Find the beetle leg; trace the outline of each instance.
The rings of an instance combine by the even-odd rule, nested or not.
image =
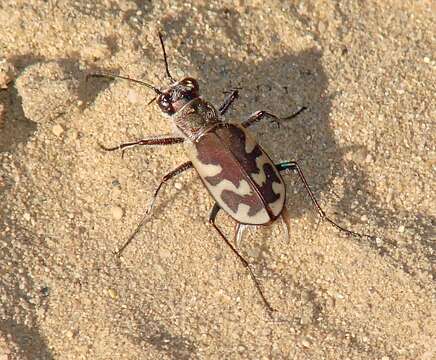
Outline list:
[[[238,89],[235,89],[230,92],[230,93],[225,99],[223,103],[219,108],[218,110],[220,115],[224,115],[235,100],[239,97],[239,93]]]
[[[169,145],[181,143],[185,141],[185,139],[181,137],[165,136],[154,136],[148,138],[142,139],[134,142],[124,143],[114,147],[106,147],[100,144],[99,144],[102,149],[106,151],[111,151],[122,150],[122,157],[126,149],[141,145],[151,146],[152,145]]]
[[[298,174],[306,190],[310,197],[313,204],[316,208],[322,220],[329,222],[333,226],[343,232],[349,235],[356,236],[361,238],[366,237],[373,239],[373,236],[358,233],[347,229],[341,226],[328,217],[327,216],[318,203],[313,193],[306,180],[302,170],[296,161],[291,161],[287,162],[280,163],[275,165],[279,172],[286,171],[289,173],[289,171],[296,171]]]
[[[302,112],[307,109],[307,108],[303,106],[299,110],[292,114],[286,117],[281,118],[273,114],[266,111],[260,110],[262,111],[257,111],[251,115],[250,115],[248,119],[244,121],[241,125],[245,128],[247,128],[251,126],[255,123],[266,117],[269,117],[279,128],[281,120],[282,121],[286,121],[291,119],[297,116]]]
[[[116,253],[119,257],[125,249],[130,243],[139,231],[140,229],[146,221],[148,217],[152,210],[154,204],[159,192],[162,187],[166,182],[184,171],[193,167],[191,160],[180,165],[175,169],[164,176],[161,181],[159,185],[155,191],[151,201],[150,202],[142,219],[128,239]]]
[[[254,274],[248,263],[244,258],[236,249],[225,236],[215,223],[216,218],[218,213],[221,209],[219,205],[215,203],[211,211],[209,219],[209,223],[212,225],[232,251],[238,258],[246,269],[247,269],[258,291],[258,292],[262,299],[265,306],[270,313],[274,311],[274,310],[266,299],[261,288],[260,284]]]
[[[289,213],[285,205],[284,206],[281,213],[281,218],[283,222],[286,235],[286,236],[289,240],[290,234],[290,218]]]

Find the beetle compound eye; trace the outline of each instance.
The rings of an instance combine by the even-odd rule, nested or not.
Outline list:
[[[163,94],[161,95],[160,95],[157,101],[158,104],[162,111],[170,115],[174,113],[173,105],[169,94]]]
[[[168,108],[170,104],[170,100],[168,96],[166,95],[165,95],[161,97],[159,101],[160,105],[165,108]]]

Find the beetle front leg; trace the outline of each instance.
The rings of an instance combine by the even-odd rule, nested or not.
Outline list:
[[[182,137],[164,136],[154,136],[147,138],[138,140],[134,142],[124,143],[114,147],[106,147],[100,144],[99,144],[102,149],[106,151],[113,151],[122,150],[122,157],[126,149],[141,145],[149,146],[156,145],[160,146],[177,144],[182,143],[186,140]]]
[[[271,306],[264,295],[259,282],[258,281],[248,263],[245,259],[236,249],[225,236],[215,223],[216,218],[221,208],[216,202],[211,211],[209,219],[209,223],[212,225],[232,251],[238,258],[246,269],[247,269],[255,285],[257,290],[261,297],[265,306],[270,313],[275,311]]]
[[[235,89],[230,92],[230,93],[225,99],[223,103],[219,108],[218,110],[220,115],[224,115],[235,100],[239,97],[239,93],[238,89]]]
[[[169,180],[188,169],[193,167],[192,161],[188,161],[180,165],[175,169],[164,176],[161,181],[159,185],[155,191],[153,196],[149,204],[143,217],[138,225],[134,231],[120,249],[116,253],[119,257],[124,250],[130,243],[139,231],[147,219],[152,210],[154,204],[159,192],[164,184]]]
[[[316,208],[322,220],[329,222],[333,226],[343,232],[349,235],[356,236],[361,238],[366,237],[373,239],[373,236],[358,233],[347,229],[341,226],[328,217],[327,216],[318,203],[313,193],[306,180],[302,170],[296,161],[291,161],[287,162],[280,163],[275,165],[279,172],[285,171],[289,172],[290,171],[296,171],[298,174],[306,190],[310,197],[313,204]]]
[[[261,120],[266,117],[270,118],[277,126],[280,126],[280,122],[289,120],[297,116],[302,112],[307,109],[307,108],[303,106],[299,110],[292,114],[286,117],[281,118],[273,114],[266,111],[260,110],[262,111],[257,111],[251,115],[250,115],[248,119],[244,121],[241,125],[245,128],[247,128],[251,126],[255,123]]]

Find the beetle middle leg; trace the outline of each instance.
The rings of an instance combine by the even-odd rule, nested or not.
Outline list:
[[[355,232],[347,229],[341,226],[327,216],[318,203],[313,193],[306,180],[302,170],[296,161],[291,161],[287,162],[280,163],[275,165],[279,172],[285,171],[289,172],[290,171],[296,171],[306,190],[306,191],[310,197],[313,204],[316,208],[322,220],[329,222],[333,226],[343,232],[349,235],[356,236],[361,238],[364,237],[373,238],[372,236]]]
[[[307,108],[303,106],[299,110],[292,114],[286,117],[281,118],[273,114],[263,110],[259,111],[257,111],[251,115],[250,115],[248,119],[244,121],[241,125],[245,128],[247,128],[251,126],[255,123],[263,119],[264,118],[269,118],[278,126],[280,126],[280,122],[289,120],[297,116],[302,112],[307,109]]]
[[[193,167],[192,161],[187,161],[176,168],[164,176],[156,189],[143,217],[140,222],[127,240],[123,245],[116,253],[119,257],[125,249],[130,243],[139,231],[147,219],[152,210],[153,206],[158,195],[163,185],[164,185],[171,179],[181,173]]]
[[[255,276],[254,273],[250,267],[249,263],[245,259],[236,249],[225,236],[221,230],[217,226],[215,223],[216,218],[221,208],[216,202],[211,211],[209,219],[209,223],[212,225],[232,251],[238,258],[246,269],[247,269],[255,285],[258,292],[262,299],[265,306],[270,313],[274,311],[274,310],[266,299],[264,295],[259,282]]]

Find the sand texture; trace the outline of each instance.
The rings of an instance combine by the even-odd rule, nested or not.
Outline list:
[[[67,359],[436,359],[435,256],[435,6],[433,1],[249,1],[147,1],[1,0],[0,11],[0,360]],[[283,117],[306,105],[307,110],[278,128],[266,120],[252,129],[274,161],[297,160],[325,212],[343,226],[372,237],[348,237],[320,219],[296,174],[287,175],[287,204],[291,227],[288,239],[282,223],[251,229],[237,246],[254,271],[270,304],[277,310],[270,318],[247,271],[207,222],[214,202],[192,169],[171,181],[158,198],[153,212],[120,259],[113,255],[140,221],[161,177],[187,159],[183,146],[137,147],[124,153],[103,151],[98,144],[112,146],[153,135],[172,134],[172,121],[162,115],[156,104],[146,105],[155,96],[150,89],[123,80],[86,79],[86,73],[104,71],[147,81],[160,87],[167,84],[157,30],[164,34],[171,71],[176,79],[188,75],[198,78],[203,96],[219,107],[227,91],[240,86],[240,96],[224,119],[237,123],[262,108]],[[221,213],[217,222],[231,240],[235,221]]]

